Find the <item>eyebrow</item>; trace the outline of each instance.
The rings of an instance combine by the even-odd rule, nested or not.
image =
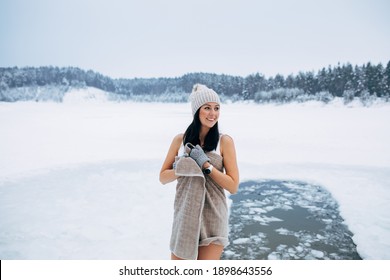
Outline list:
[[[214,107],[212,106],[219,107],[220,107],[220,104],[212,105],[208,103],[207,103],[202,106],[207,106]]]

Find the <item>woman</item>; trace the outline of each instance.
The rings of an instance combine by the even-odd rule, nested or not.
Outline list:
[[[201,84],[195,84],[190,97],[193,120],[185,132],[174,137],[160,172],[160,183],[166,184],[177,179],[173,224],[170,244],[171,254],[171,259],[175,260],[182,259],[220,259],[223,249],[228,243],[228,211],[225,194],[225,189],[232,194],[237,192],[239,181],[239,174],[234,143],[230,136],[220,134],[218,128],[218,121],[220,113],[220,99],[215,91]]]

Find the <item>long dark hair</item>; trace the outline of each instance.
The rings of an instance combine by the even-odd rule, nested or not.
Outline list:
[[[199,133],[200,135],[201,123],[199,117],[199,113],[200,109],[198,109],[194,116],[192,123],[189,125],[184,134],[183,140],[184,146],[185,144],[190,143],[196,146],[196,145],[200,144]],[[205,138],[204,143],[203,150],[207,152],[216,150],[219,140],[219,136],[218,121],[209,131]]]

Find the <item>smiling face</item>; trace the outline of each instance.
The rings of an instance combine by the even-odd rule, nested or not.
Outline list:
[[[219,118],[220,110],[220,106],[218,103],[212,102],[208,102],[210,103],[207,103],[202,106],[201,107],[199,111],[199,119],[202,125],[208,128],[212,128],[217,122]]]

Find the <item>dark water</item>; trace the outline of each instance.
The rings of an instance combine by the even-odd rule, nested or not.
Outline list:
[[[233,203],[230,209],[230,231],[229,235],[230,245],[226,247],[222,259],[289,259],[293,260],[302,259],[326,259],[349,260],[361,259],[356,250],[356,246],[352,239],[353,235],[348,229],[339,213],[338,205],[329,192],[319,186],[308,184],[304,182],[290,181],[263,180],[263,181],[250,181],[241,183],[237,194],[230,197]]]

